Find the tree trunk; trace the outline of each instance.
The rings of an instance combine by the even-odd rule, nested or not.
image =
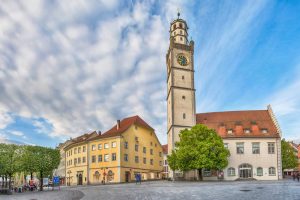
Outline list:
[[[7,175],[5,175],[5,188],[7,188]]]
[[[31,179],[29,180],[33,180],[33,172],[30,173]]]
[[[12,177],[10,173],[9,176],[9,186],[8,187],[10,192],[11,188],[11,177]]]
[[[4,188],[4,175],[0,176],[2,177],[2,188]]]
[[[198,169],[199,181],[202,181],[203,179],[202,173],[202,169]]]
[[[40,191],[43,191],[43,173],[44,172],[40,171]]]

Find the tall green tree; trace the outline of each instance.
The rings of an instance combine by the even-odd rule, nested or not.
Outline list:
[[[292,147],[288,142],[283,139],[282,138],[281,145],[282,163],[282,169],[293,169],[297,167],[298,165],[297,155],[295,155],[294,149]]]
[[[40,189],[42,192],[43,188],[43,177],[46,175],[50,175],[48,174],[53,172],[52,171],[58,167],[60,160],[60,153],[58,149],[54,149],[45,147],[36,146],[34,154],[36,154],[34,156],[36,160],[35,162],[36,166],[36,172],[40,173],[39,174],[40,180]]]
[[[199,174],[199,180],[202,180],[202,169],[213,169],[217,170],[224,169],[228,164],[228,158],[230,154],[228,149],[224,147],[223,141],[221,137],[216,133],[216,131],[205,126],[200,124],[199,124],[189,129],[191,130],[186,129],[181,131],[179,135],[180,141],[175,144],[175,149],[169,157],[168,155],[168,161],[169,165],[172,170],[179,170],[183,171],[194,170],[198,170]]]
[[[37,160],[38,152],[40,148],[39,146],[31,146],[29,145],[24,147],[24,153],[21,160],[22,162],[22,171],[26,173],[24,174],[30,174],[30,179],[33,180],[33,173],[37,172]]]
[[[19,146],[14,144],[0,144],[0,160],[1,170],[0,170],[2,174],[9,178],[9,189],[11,189],[11,181],[14,174],[14,173],[19,172],[21,171],[21,167],[22,163],[21,164],[21,159],[23,152],[23,146]]]

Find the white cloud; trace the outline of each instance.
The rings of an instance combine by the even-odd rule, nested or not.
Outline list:
[[[0,129],[4,129],[5,128],[10,124],[14,122],[13,117],[12,119],[11,115],[8,114],[8,112],[2,109],[1,108],[0,106]]]
[[[17,136],[24,136],[24,133],[23,133],[19,131],[10,131],[11,134]]]
[[[125,2],[111,1],[80,1],[72,2],[56,1],[50,2],[40,1],[32,6],[22,1],[8,1],[0,5],[0,21],[1,25],[0,48],[1,61],[0,70],[0,88],[2,92],[0,98],[0,106],[5,106],[8,111],[20,116],[32,119],[45,119],[47,123],[37,120],[33,120],[33,124],[38,132],[61,138],[73,137],[86,132],[99,129],[103,132],[113,125],[117,119],[138,114],[158,131],[162,143],[166,143],[165,82],[165,56],[168,46],[168,29],[169,21],[164,17],[171,13],[168,8],[169,2],[160,4],[163,15],[154,15],[150,14],[154,2],[137,2],[121,9],[119,5]],[[0,114],[0,128],[11,122],[9,115]],[[11,132],[11,134],[22,134],[17,132]]]

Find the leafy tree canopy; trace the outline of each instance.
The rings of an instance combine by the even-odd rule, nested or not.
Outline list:
[[[282,169],[293,169],[297,167],[298,165],[297,155],[295,155],[294,150],[290,144],[286,141],[284,139],[281,141],[281,145],[282,163]]]
[[[177,170],[186,171],[196,169],[199,171],[199,178],[202,179],[201,170],[204,169],[224,169],[228,164],[228,158],[230,154],[228,149],[224,147],[223,141],[221,137],[217,134],[215,130],[209,128],[204,125],[199,124],[189,129],[191,130],[186,129],[181,131],[179,135],[180,141],[175,144],[175,149],[169,157],[168,155],[168,161],[169,165],[172,170]]]

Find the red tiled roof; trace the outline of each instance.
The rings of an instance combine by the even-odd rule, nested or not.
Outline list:
[[[97,132],[96,131],[92,131],[94,132],[84,134],[77,137],[69,140],[65,142],[66,144],[67,145],[63,148],[66,148],[74,144],[89,140],[96,137],[97,136],[98,136]]]
[[[109,130],[101,135],[100,135],[96,138],[102,138],[118,136],[120,135],[127,130],[130,126],[134,124],[139,125],[152,130],[154,131],[154,129],[149,125],[141,118],[138,115],[122,119],[120,122],[120,126],[118,130],[117,128],[117,124],[114,126]]]
[[[196,117],[197,124],[203,124],[211,128],[216,130],[219,135],[223,138],[249,137],[280,137],[280,136],[268,110],[253,110],[249,111],[231,111],[221,112],[201,113],[197,114]],[[244,130],[249,129],[251,133],[245,133]],[[263,133],[261,129],[267,129],[267,133]],[[231,128],[232,134],[228,133]]]
[[[168,154],[168,144],[164,144],[166,145],[162,145],[163,152],[164,154]]]

